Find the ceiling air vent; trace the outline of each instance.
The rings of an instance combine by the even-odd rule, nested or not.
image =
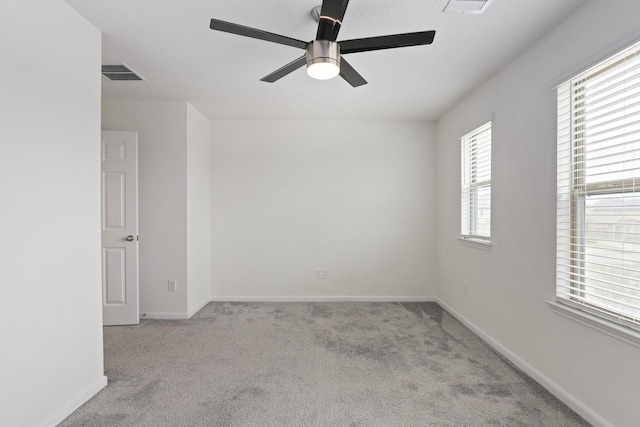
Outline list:
[[[450,12],[470,14],[480,14],[484,12],[488,6],[491,0],[449,0],[443,11]]]
[[[124,65],[102,65],[102,74],[108,79],[114,81],[121,81],[125,80],[132,81],[139,81],[143,79],[133,71]]]

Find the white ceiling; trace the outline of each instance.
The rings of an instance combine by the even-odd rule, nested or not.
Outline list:
[[[483,15],[442,13],[447,0],[350,0],[338,40],[436,29],[435,42],[431,45],[352,54],[347,57],[350,63],[369,83],[355,89],[340,78],[327,81],[316,81],[307,76],[304,67],[272,84],[261,82],[261,78],[302,55],[304,51],[291,47],[210,30],[209,19],[215,18],[307,41],[314,38],[317,25],[309,11],[322,0],[255,0],[251,1],[191,0],[65,0],[103,32],[103,64],[126,64],[147,80],[143,82],[113,82],[103,79],[103,99],[113,101],[189,101],[211,119],[420,120],[437,119],[458,101],[584,4],[588,0],[493,0]]]

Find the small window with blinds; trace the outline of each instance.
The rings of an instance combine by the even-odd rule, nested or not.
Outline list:
[[[469,133],[461,138],[461,238],[474,240],[484,243],[489,243],[491,235],[491,121]]]
[[[640,42],[559,86],[558,91],[557,280],[557,301],[640,330]]]

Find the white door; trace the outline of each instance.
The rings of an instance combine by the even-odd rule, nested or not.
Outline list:
[[[103,131],[101,153],[102,163],[102,267],[103,309],[103,325],[139,324],[138,255],[137,149],[137,132]]]

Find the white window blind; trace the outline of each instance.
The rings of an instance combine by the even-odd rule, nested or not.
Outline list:
[[[477,239],[488,242],[490,238],[491,226],[491,121],[466,135],[461,138],[461,237],[466,238]]]
[[[557,300],[629,326],[640,329],[640,42],[561,85],[558,90],[557,276]]]

